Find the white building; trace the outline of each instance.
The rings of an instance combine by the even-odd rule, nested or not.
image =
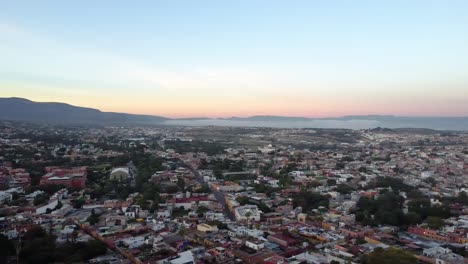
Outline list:
[[[119,180],[119,181],[128,179],[129,178],[133,178],[134,175],[133,174],[132,170],[128,167],[119,167],[113,169],[110,174],[110,179],[113,180]]]
[[[257,240],[247,240],[245,243],[246,246],[253,249],[258,251],[259,250],[264,248],[265,246],[263,241]]]
[[[256,205],[243,205],[245,206],[236,207],[234,210],[234,214],[236,218],[237,221],[249,220],[260,221],[261,213]]]
[[[1,203],[8,202],[12,200],[12,194],[5,191],[0,191],[0,201]]]
[[[146,235],[148,236],[143,236],[129,237],[118,241],[118,244],[122,244],[125,247],[129,249],[132,249],[137,248],[142,246],[150,240],[150,236]],[[151,243],[152,245],[152,240]]]
[[[133,205],[129,207],[125,210],[125,216],[126,216],[130,219],[138,218],[141,210],[140,206],[136,205]]]
[[[57,199],[50,201],[49,203],[43,206],[36,208],[36,214],[44,214],[46,213],[48,209],[52,210],[56,208],[58,204],[59,200]]]
[[[423,251],[423,255],[427,257],[435,259],[435,263],[438,264],[447,264],[457,263],[461,263],[465,262],[463,257],[452,252],[450,249],[441,247],[434,247],[432,248],[426,249]]]
[[[190,251],[184,251],[175,256],[165,259],[156,262],[159,264],[184,264],[195,263],[194,257],[192,252]]]

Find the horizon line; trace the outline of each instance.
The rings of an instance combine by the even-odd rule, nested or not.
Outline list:
[[[34,100],[23,97],[11,96],[9,97],[0,97],[0,99],[18,99],[25,100],[37,103],[56,103],[65,104],[70,106],[77,107],[93,109],[97,110],[101,112],[110,113],[129,114],[134,115],[155,116],[170,119],[219,119],[242,118],[265,117],[273,117],[294,118],[317,119],[333,119],[353,117],[394,117],[417,118],[468,118],[468,114],[446,116],[446,115],[441,116],[435,115],[398,115],[386,113],[384,114],[366,113],[368,114],[356,114],[354,113],[345,115],[331,116],[310,116],[286,115],[264,114],[238,115],[214,116],[179,116],[159,114],[143,113],[134,112],[114,111],[109,111],[98,108],[87,106],[74,104],[67,102],[54,101]]]

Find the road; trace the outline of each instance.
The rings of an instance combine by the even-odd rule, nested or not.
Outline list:
[[[218,202],[222,205],[224,209],[224,213],[225,217],[229,218],[230,220],[235,221],[235,219],[233,215],[229,210],[226,203],[223,192],[216,190],[209,186],[210,189],[213,194]],[[205,183],[203,178],[198,171],[193,168],[189,165],[181,161],[184,167],[191,171],[192,173],[200,184],[207,184]]]

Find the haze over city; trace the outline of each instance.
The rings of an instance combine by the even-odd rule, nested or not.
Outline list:
[[[267,115],[326,117],[349,115],[388,114],[408,116],[468,116],[468,2],[462,1],[189,1],[141,1],[134,3],[119,1],[81,1],[75,2],[53,1],[5,1],[0,6],[0,97],[22,97],[41,102],[63,102],[107,111],[179,117],[217,117]]]

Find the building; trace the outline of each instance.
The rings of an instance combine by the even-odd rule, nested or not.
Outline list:
[[[12,193],[11,193],[4,191],[0,191],[0,201],[1,203],[8,202],[12,200]]]
[[[10,173],[12,177],[12,181],[10,182],[10,186],[13,187],[27,187],[31,185],[31,179],[30,175],[26,170],[21,168],[16,168],[18,169],[12,169],[10,172]]]
[[[174,203],[174,207],[177,208],[183,207],[186,210],[194,208],[197,206],[204,205],[202,206],[209,207],[211,203],[211,200],[206,196],[200,196],[198,197],[176,198]]]
[[[433,259],[434,259],[436,264],[447,264],[464,263],[464,258],[461,256],[453,253],[450,249],[441,247],[432,247],[434,248],[429,248],[424,250],[423,252],[423,256]]]
[[[251,239],[250,239],[245,242],[245,244],[246,246],[253,249],[258,251],[259,250],[263,249],[265,246],[264,242],[260,240],[256,239],[255,240]]]
[[[63,168],[55,167],[46,167],[46,174],[42,176],[40,181],[40,185],[46,185],[50,184],[59,185],[63,185],[67,187],[78,188],[84,188],[86,183],[87,171],[86,167]]]
[[[234,214],[237,221],[250,221],[248,220],[260,221],[261,213],[256,205],[243,205],[245,206],[240,206],[235,208],[234,210]]]
[[[134,176],[133,170],[128,167],[119,167],[113,169],[110,174],[110,180],[116,180],[120,181],[133,178]]]
[[[192,252],[188,250],[180,253],[178,255],[161,260],[156,262],[158,264],[186,264],[195,263],[194,256]]]
[[[137,248],[143,246],[146,242],[148,238],[149,237],[141,236],[138,236],[134,237],[130,237],[119,240],[117,243],[120,246],[122,246],[126,248],[131,249]]]
[[[443,242],[463,244],[468,243],[468,238],[454,233],[444,233],[438,232],[438,231],[420,227],[409,227],[407,232],[417,235]]]
[[[218,231],[218,230],[217,226],[213,226],[203,223],[202,224],[198,224],[197,226],[197,230],[203,232],[214,232]]]
[[[268,241],[279,245],[284,247],[288,247],[296,245],[300,243],[300,241],[285,234],[279,233],[275,233],[277,234],[270,235],[267,237]]]

